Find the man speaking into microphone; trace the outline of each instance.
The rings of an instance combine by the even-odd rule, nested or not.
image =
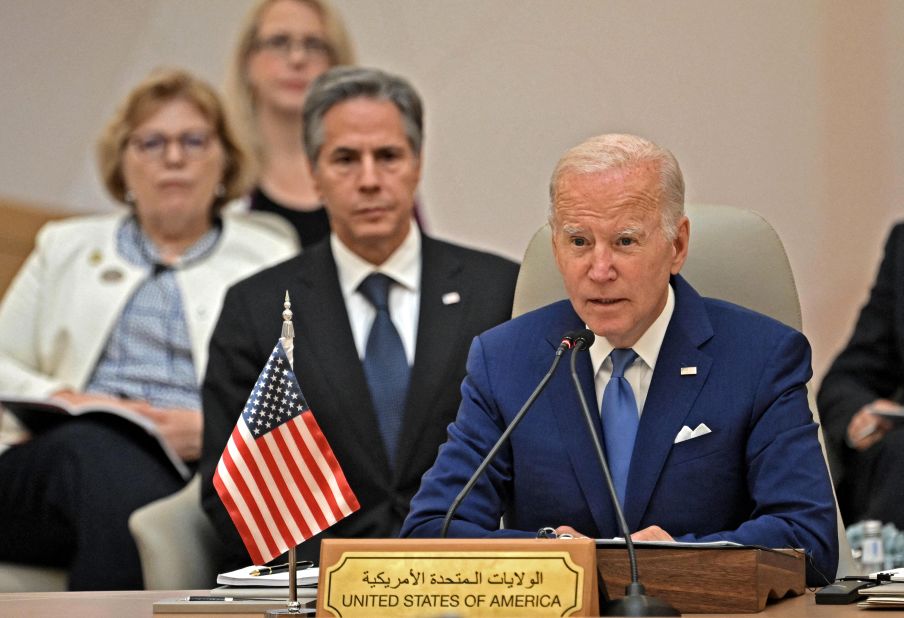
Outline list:
[[[475,339],[470,350],[459,412],[434,465],[423,478],[401,533],[408,536],[437,536],[450,503],[547,371],[564,334],[586,326],[597,338],[577,362],[577,374],[586,399],[594,408],[618,498],[634,540],[725,541],[779,548],[804,548],[811,561],[807,579],[819,584],[834,578],[838,556],[835,507],[830,481],[807,400],[806,384],[811,376],[809,344],[802,334],[773,319],[726,302],[702,297],[679,274],[689,250],[689,222],[684,213],[684,180],[674,155],[650,141],[631,135],[604,135],[587,140],[566,153],[554,169],[550,185],[550,218],[554,255],[569,297],[489,330]],[[453,537],[532,536],[548,526],[560,533],[606,538],[620,536],[615,515],[573,383],[567,370],[556,373],[456,512],[447,531]]]

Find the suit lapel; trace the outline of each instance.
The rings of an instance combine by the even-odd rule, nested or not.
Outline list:
[[[295,308],[296,336],[296,360],[304,356],[304,363],[308,370],[319,374],[319,378],[326,386],[324,390],[333,400],[330,406],[342,416],[345,428],[382,469],[388,472],[388,462],[383,448],[373,448],[375,439],[379,442],[379,428],[349,322],[346,308],[329,242],[323,242],[307,250],[304,256],[310,259],[298,279],[306,305]],[[304,390],[304,376],[300,375],[301,385]],[[311,403],[316,417],[316,402]]]
[[[423,432],[424,424],[435,421],[435,416],[429,412],[434,408],[436,398],[441,395],[449,374],[456,369],[449,365],[455,360],[455,343],[459,338],[457,334],[462,326],[468,303],[479,302],[471,286],[462,275],[464,267],[458,259],[443,249],[442,244],[424,235],[422,239],[422,261],[420,301],[414,364],[412,368],[404,415],[396,469],[402,474],[406,465],[414,453],[423,450],[418,438]]]
[[[628,526],[632,531],[637,529],[646,510],[676,435],[682,427],[710,371],[712,358],[698,349],[713,333],[702,299],[679,275],[672,279],[676,297],[675,310],[666,333],[654,371],[638,429],[627,485],[625,513]],[[696,375],[681,375],[681,367],[696,367]]]

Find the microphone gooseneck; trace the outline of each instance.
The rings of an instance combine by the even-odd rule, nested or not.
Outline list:
[[[626,596],[621,599],[609,601],[601,608],[601,615],[618,616],[681,616],[680,612],[658,598],[646,595],[644,587],[640,584],[635,549],[627,524],[609,469],[599,436],[576,371],[576,361],[579,351],[588,349],[594,343],[595,335],[590,329],[572,332],[573,349],[570,361],[571,376],[595,451],[613,506],[620,531],[625,540],[632,579],[626,589]]]
[[[555,372],[560,361],[565,351],[573,347],[574,341],[573,336],[574,332],[568,332],[563,338],[556,350],[554,359],[549,369],[532,393],[476,469],[449,507],[444,518],[439,538],[446,538],[451,519],[463,500],[469,494],[479,478],[502,446],[544,389]]]
[[[600,439],[595,429],[595,424],[578,378],[576,368],[577,353],[590,347],[594,341],[595,335],[588,328],[589,338],[585,336],[576,341],[570,361],[571,375],[588,427],[597,459],[603,474],[614,508],[620,532],[624,536],[629,557],[632,584],[639,582],[635,551],[623,511],[620,505]]]

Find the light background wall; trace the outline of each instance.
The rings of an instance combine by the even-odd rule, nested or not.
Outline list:
[[[545,215],[547,178],[560,153],[585,137],[602,132],[634,132],[651,138],[674,151],[686,175],[689,201],[730,204],[760,211],[776,227],[788,250],[801,294],[805,331],[813,345],[817,379],[846,340],[875,273],[885,236],[904,200],[904,2],[818,0],[334,0],[347,20],[362,62],[406,75],[424,95],[427,111],[426,170],[420,194],[430,232],[517,258]],[[93,142],[123,93],[156,65],[181,65],[220,85],[246,0],[0,0],[0,195],[85,211],[109,209],[94,169]]]

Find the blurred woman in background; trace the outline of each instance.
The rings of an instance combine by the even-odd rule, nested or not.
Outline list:
[[[338,14],[327,0],[259,0],[251,9],[241,30],[227,80],[225,98],[231,118],[242,140],[251,146],[259,167],[258,179],[244,208],[275,213],[291,223],[303,247],[329,235],[329,221],[313,183],[302,146],[302,122],[301,111],[308,88],[313,80],[334,65],[354,64],[355,58],[346,29]]]
[[[38,235],[36,246],[0,304],[0,393],[9,396],[58,399],[74,404],[123,407],[151,422],[167,446],[190,467],[200,456],[202,426],[199,384],[206,366],[207,347],[226,289],[234,282],[295,253],[297,245],[256,222],[252,215],[220,215],[223,204],[247,192],[249,181],[248,157],[226,122],[221,104],[212,88],[182,70],[155,71],[129,94],[102,134],[98,148],[100,173],[111,196],[129,207],[118,213],[74,218],[47,224]],[[77,417],[5,449],[0,456],[0,519],[3,523],[0,560],[69,567],[71,589],[141,589],[142,577],[137,551],[126,524],[134,509],[178,490],[185,482],[158,444],[130,423],[95,417]],[[279,320],[282,298],[274,299],[274,320]]]

